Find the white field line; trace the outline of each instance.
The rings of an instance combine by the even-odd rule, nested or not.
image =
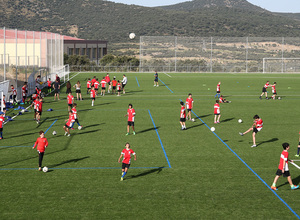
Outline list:
[[[171,77],[173,77],[168,74],[164,72],[163,71],[164,74],[171,78]]]

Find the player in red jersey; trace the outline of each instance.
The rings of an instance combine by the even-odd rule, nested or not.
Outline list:
[[[0,112],[0,140],[3,139],[3,127],[5,120],[4,115],[5,113],[4,112]]]
[[[118,92],[117,96],[120,96],[122,88],[120,81],[119,79],[118,81],[117,88],[117,92]]]
[[[47,82],[48,92],[49,94],[51,92],[51,88],[52,88],[51,84],[52,84],[50,77]]]
[[[276,82],[274,82],[272,86],[271,84],[272,90],[272,94],[273,92],[272,98],[274,101],[277,94],[276,89]]]
[[[90,93],[90,94],[92,101],[92,106],[94,106],[94,102],[96,97],[96,92],[93,86],[92,87]]]
[[[27,98],[27,82],[24,82],[24,85],[22,87],[22,101],[25,105],[26,96]]]
[[[111,83],[112,85],[112,94],[116,94],[116,90],[117,84],[118,83],[115,76],[114,77]]]
[[[289,161],[292,162],[294,161],[288,159],[289,154],[288,151],[290,147],[288,143],[283,143],[282,145],[284,150],[282,152],[280,157],[280,161],[277,172],[276,171],[276,176],[271,187],[271,189],[276,190],[278,190],[276,186],[276,184],[280,176],[283,175],[283,177],[287,177],[287,179],[289,183],[292,190],[299,188],[299,185],[294,185],[291,178],[289,171],[288,164]]]
[[[88,78],[87,85],[87,94],[89,94],[91,89],[91,83],[92,85],[90,78]]]
[[[39,155],[39,171],[43,170],[42,169],[42,162],[44,154],[46,147],[48,147],[48,143],[47,138],[46,139],[44,133],[42,130],[39,132],[40,136],[39,139],[38,137],[32,149],[35,149],[37,146],[37,151]]]
[[[108,85],[108,93],[110,93],[111,87],[111,80],[109,74],[108,72],[105,78],[106,82]]]
[[[100,83],[101,83],[101,95],[103,95],[104,97],[106,88],[106,81],[104,76],[103,78]]]
[[[220,81],[217,85],[217,88],[215,98],[217,97],[220,98],[220,87],[221,83]]]
[[[70,91],[67,97],[68,109],[68,111],[70,111],[73,105],[74,98],[71,92]]]
[[[100,83],[99,82],[97,77],[96,80],[94,83],[94,88],[96,92],[96,97],[98,94],[98,92]]]
[[[40,97],[37,98],[36,109],[36,116],[37,124],[41,123],[40,122],[40,120],[42,113],[42,111],[43,99]]]
[[[13,102],[13,106],[15,104],[17,104],[17,99],[16,101],[17,94],[17,90],[13,87],[15,86],[11,85],[11,90],[9,92],[13,93],[10,95],[10,101],[12,98]]]
[[[194,101],[193,100],[191,92],[190,94],[189,92],[188,97],[186,100],[186,108],[188,112],[186,119],[189,120],[193,121],[192,120],[191,112],[192,110]]]
[[[181,105],[180,118],[181,130],[186,130],[186,124],[185,126],[186,118],[186,112],[185,107],[183,102],[181,100],[180,105]]]
[[[74,117],[74,122],[71,126],[72,131],[73,129],[73,125],[74,127],[75,122],[77,122],[79,128],[79,126],[81,126],[78,119],[77,112],[77,108],[76,110],[77,105],[78,104],[74,103],[73,106],[72,110],[71,110]]]
[[[219,100],[216,100],[216,103],[214,105],[214,121],[215,125],[216,123],[220,123],[220,116],[221,118],[220,109]]]
[[[135,133],[134,124],[135,114],[136,116],[135,110],[133,108],[132,104],[129,104],[128,107],[127,114],[123,117],[128,117],[128,120],[127,131],[126,135],[129,135],[129,131],[130,127],[131,126],[133,130],[133,135],[137,134]]]
[[[269,82],[268,80],[262,89],[262,93],[259,98],[262,99],[262,96],[265,94],[266,99],[268,99],[267,94],[267,88],[270,87]]]
[[[231,103],[231,101],[227,101],[223,96],[222,94],[219,99],[219,103]]]
[[[131,149],[130,148],[130,144],[127,142],[125,145],[125,149],[123,149],[119,158],[118,160],[119,164],[123,156],[122,165],[122,173],[121,180],[122,182],[125,175],[126,175],[130,166],[131,162],[131,155],[134,155],[134,160],[136,160],[136,153]]]
[[[252,135],[253,139],[253,145],[250,147],[256,147],[256,133],[257,133],[262,130],[263,126],[263,120],[257,115],[253,116],[254,122],[251,128],[250,128],[246,131],[243,133],[240,132],[238,133],[242,136],[247,133],[251,131],[253,131]]]
[[[72,111],[69,111],[69,119],[64,121],[66,121],[66,123],[63,128],[64,128],[65,134],[66,135],[69,137],[70,135],[70,129],[72,125],[75,121],[74,116],[72,113]]]
[[[91,86],[94,86],[94,84],[97,80],[96,81],[96,76],[94,76],[94,77],[91,81]]]
[[[37,94],[33,94],[32,97],[33,101],[30,107],[32,108],[33,105],[34,107],[34,120],[37,120],[37,106],[39,102],[39,96],[38,98]]]

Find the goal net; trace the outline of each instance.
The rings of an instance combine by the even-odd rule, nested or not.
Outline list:
[[[281,73],[296,72],[300,72],[300,58],[263,58],[263,73],[272,73],[276,72]]]

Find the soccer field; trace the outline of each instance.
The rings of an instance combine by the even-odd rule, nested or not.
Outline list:
[[[4,139],[0,141],[1,162],[0,167],[0,186],[1,190],[0,219],[281,219],[298,219],[300,214],[299,190],[291,190],[286,178],[280,177],[277,185],[279,190],[275,192],[269,188],[273,181],[279,162],[283,142],[290,143],[290,159],[295,159],[299,136],[299,127],[300,75],[284,74],[247,74],[159,73],[159,87],[153,87],[154,73],[126,73],[128,80],[125,95],[118,96],[109,94],[97,97],[93,107],[86,91],[86,80],[96,75],[100,80],[106,73],[72,73],[70,82],[73,86],[79,79],[82,85],[83,101],[76,101],[79,119],[83,129],[78,131],[76,122],[70,137],[64,136],[63,126],[68,118],[66,94],[66,87],[61,88],[61,101],[53,101],[53,93],[44,99],[43,114],[39,126],[33,120],[33,111],[26,112],[4,126]],[[121,168],[118,159],[126,142],[130,143],[137,156],[137,160],[133,161],[124,181],[120,182]],[[181,130],[179,121],[180,113],[180,100],[186,100],[188,93],[192,93],[194,101],[193,116],[196,122],[186,121],[187,130]],[[45,130],[49,145],[44,155],[43,166],[50,167],[47,173],[38,171],[38,154],[32,147],[39,135],[39,130]],[[264,128],[256,135],[257,147],[252,149],[252,133],[240,137],[239,132],[244,132],[252,126],[255,113],[264,120]],[[221,92],[230,103],[220,104],[221,114],[220,124],[213,124],[216,87],[221,80]],[[270,83],[277,82],[276,90],[282,100],[259,100],[262,88],[268,79]],[[125,116],[130,102],[136,112],[135,125],[136,135],[126,135],[127,118]],[[298,185],[300,181],[300,170],[291,165],[290,170],[294,184]],[[123,73],[111,73],[109,77],[115,76],[121,81]],[[11,109],[6,115],[18,114],[17,110]],[[271,88],[268,88],[268,96],[271,97]],[[215,132],[209,131],[212,126],[216,128]],[[244,123],[238,123],[238,119],[242,119]],[[58,135],[51,135],[54,130]],[[76,96],[74,87],[72,95]],[[46,111],[50,107],[54,111]]]

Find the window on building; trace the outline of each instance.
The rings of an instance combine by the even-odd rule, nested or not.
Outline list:
[[[68,55],[73,55],[74,51],[74,48],[69,48],[68,51]]]
[[[87,54],[88,58],[91,58],[91,48],[87,48]]]
[[[86,55],[86,48],[81,48],[81,55]]]
[[[80,48],[76,48],[75,50],[75,54],[78,55],[80,54]]]
[[[97,48],[92,48],[92,58],[95,59],[96,59]]]

